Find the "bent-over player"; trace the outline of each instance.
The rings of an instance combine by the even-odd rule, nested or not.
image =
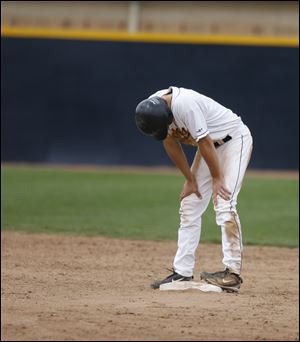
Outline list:
[[[224,270],[212,273],[202,272],[200,277],[208,283],[218,286],[227,291],[238,291],[242,282],[241,278],[243,247],[240,221],[236,210],[237,199],[251,154],[252,148],[252,137],[248,128],[236,114],[210,98],[190,89],[173,87],[158,91],[137,105],[135,115],[136,124],[141,132],[162,141],[167,154],[184,176],[185,180],[180,197],[180,225],[178,233],[178,247],[173,264],[173,273],[164,279],[153,283],[151,288],[158,289],[163,284],[176,281],[189,281],[193,279],[193,271],[195,263],[195,253],[200,241],[201,229],[201,219],[212,196],[216,218],[216,223],[221,227]],[[191,168],[180,143],[193,145],[198,147]]]

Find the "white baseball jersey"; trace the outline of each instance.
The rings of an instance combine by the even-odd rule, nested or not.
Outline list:
[[[172,89],[172,95],[171,108],[174,118],[173,122],[169,127],[168,134],[178,139],[182,142],[187,144],[196,145],[199,140],[209,134],[212,140],[216,141],[224,138],[238,127],[242,122],[241,118],[235,114],[229,109],[210,98],[190,89],[180,88],[172,86],[168,89],[158,91],[149,97],[157,96],[161,97],[166,94]]]

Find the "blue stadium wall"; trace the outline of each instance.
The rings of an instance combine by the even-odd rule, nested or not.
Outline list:
[[[250,168],[259,169],[298,169],[299,139],[299,110],[298,95],[299,89],[298,48],[288,47],[279,47],[159,43],[91,41],[1,37],[1,162],[25,162],[77,164],[132,165],[171,165],[161,143],[139,133],[134,122],[134,111],[137,103],[156,91],[171,85],[193,89],[213,98],[239,115],[251,130],[254,138],[254,148]],[[191,147],[185,148],[190,161],[195,150]]]

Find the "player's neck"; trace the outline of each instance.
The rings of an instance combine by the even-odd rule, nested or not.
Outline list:
[[[165,94],[167,95],[163,95],[162,97],[167,103],[169,108],[171,109],[171,106],[172,94]]]

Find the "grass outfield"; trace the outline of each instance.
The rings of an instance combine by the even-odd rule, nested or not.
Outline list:
[[[140,239],[168,239],[177,240],[179,197],[184,177],[174,174],[108,172],[102,171],[93,172],[21,167],[3,167],[1,176],[2,186],[1,229],[51,233],[71,233]],[[259,178],[247,176],[239,196],[238,208],[242,226],[244,244],[252,244],[286,246],[294,247],[298,246],[298,179]],[[220,242],[220,228],[215,224],[212,204],[204,215],[201,242]]]

